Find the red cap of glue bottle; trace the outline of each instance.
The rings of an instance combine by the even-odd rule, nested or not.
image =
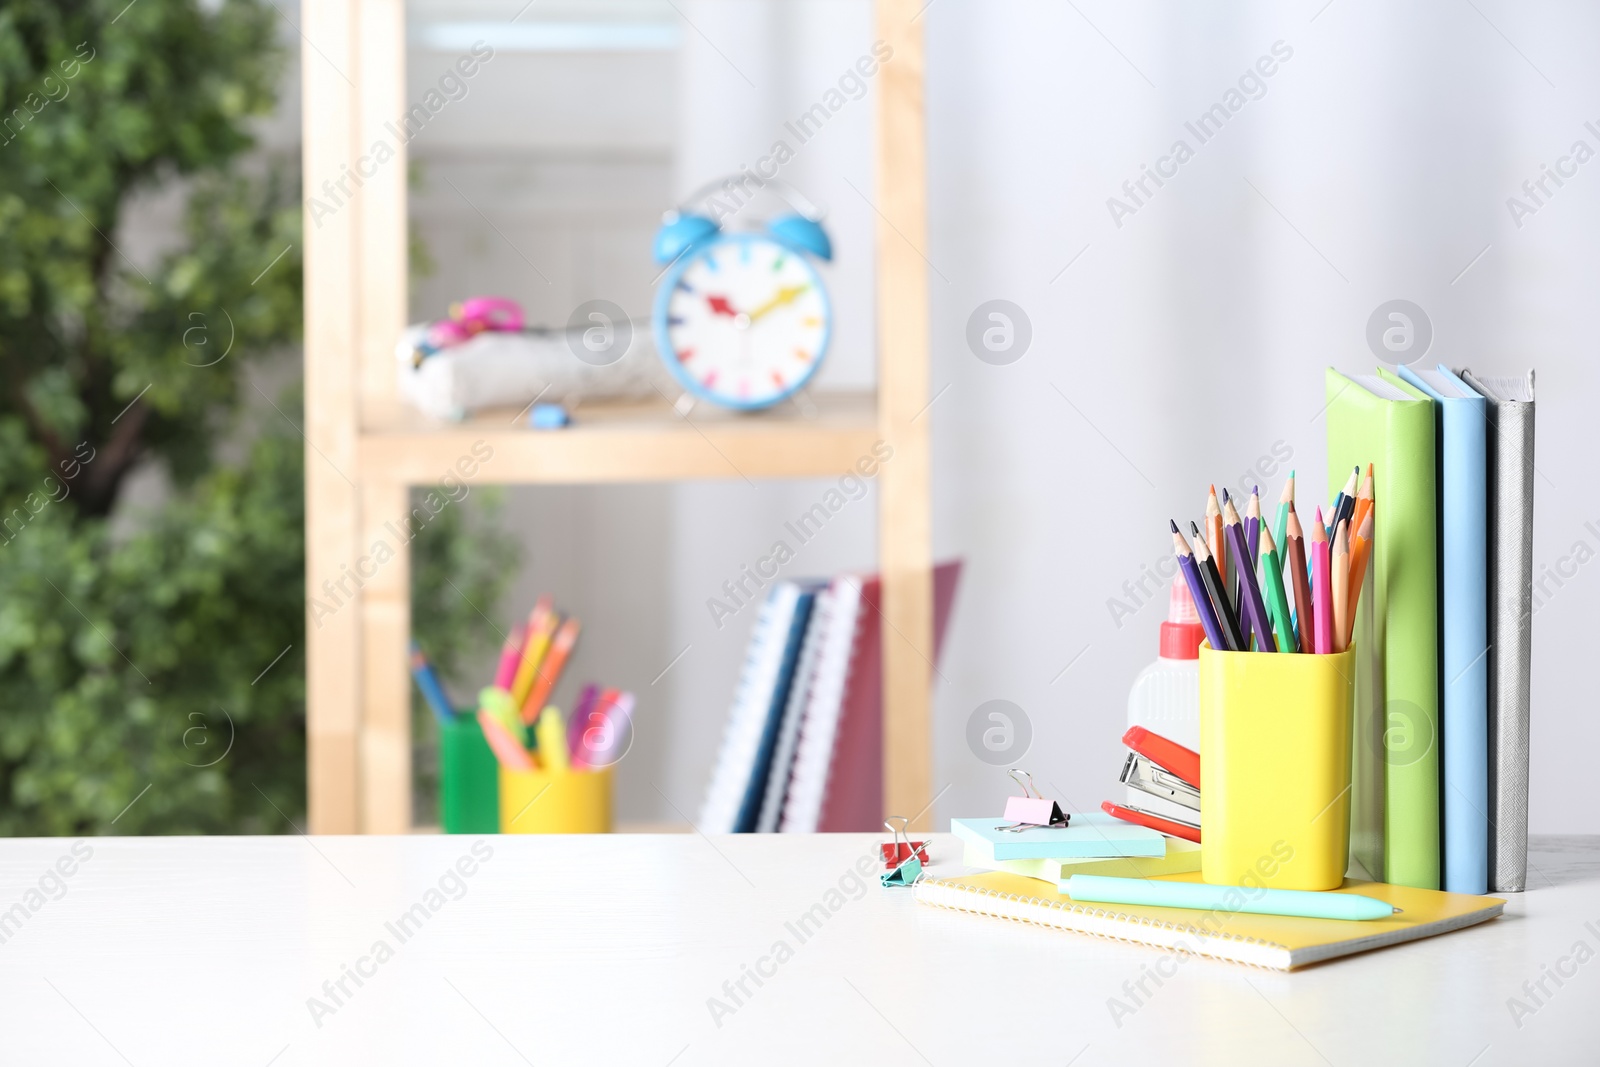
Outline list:
[[[1175,577],[1170,589],[1168,618],[1160,626],[1159,656],[1164,659],[1193,660],[1198,659],[1198,649],[1205,635],[1187,584],[1180,575]]]

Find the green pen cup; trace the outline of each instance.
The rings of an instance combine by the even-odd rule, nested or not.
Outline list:
[[[499,833],[499,763],[483,735],[474,711],[464,711],[440,726],[440,815],[443,831],[454,834]]]

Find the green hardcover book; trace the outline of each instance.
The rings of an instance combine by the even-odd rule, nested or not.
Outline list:
[[[1351,852],[1373,878],[1418,888],[1439,889],[1441,865],[1437,613],[1436,444],[1434,403],[1388,372],[1347,378],[1331,368],[1326,372],[1329,485],[1343,485],[1352,467],[1374,464],[1373,546],[1357,610],[1354,638],[1357,662]]]

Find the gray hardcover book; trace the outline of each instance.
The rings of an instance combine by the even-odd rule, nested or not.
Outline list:
[[[1489,554],[1489,817],[1493,830],[1490,843],[1490,878],[1492,891],[1517,892],[1525,889],[1528,812],[1531,650],[1535,417],[1533,371],[1522,377],[1479,376],[1463,369],[1460,376],[1489,401],[1487,412],[1491,423],[1488,448],[1491,531]]]

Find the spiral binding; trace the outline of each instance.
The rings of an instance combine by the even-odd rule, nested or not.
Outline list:
[[[947,902],[939,897],[942,890],[954,890],[1013,903],[1043,907],[1062,912],[1186,934],[1205,942],[1215,940],[1276,949],[1288,953],[1290,948],[1276,941],[1224,932],[1210,932],[1185,923],[1173,923],[1063,900],[1053,900],[1000,891],[947,879],[930,879],[920,884],[916,891],[918,901],[942,908],[1031,925],[1035,925],[1148,947],[1161,947],[1182,955],[1192,955],[1272,969],[1229,956],[1181,946],[1153,946],[1138,940],[1062,925]]]

